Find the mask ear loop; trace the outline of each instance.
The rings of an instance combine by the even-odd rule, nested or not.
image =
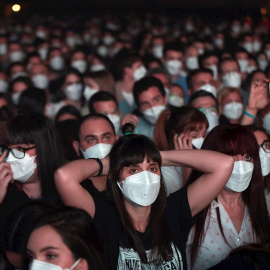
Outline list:
[[[71,270],[75,268],[79,263],[81,260],[81,258],[79,258],[71,267],[69,270]]]

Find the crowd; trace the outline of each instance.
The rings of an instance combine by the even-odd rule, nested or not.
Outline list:
[[[82,16],[47,16],[35,15],[22,19],[0,19],[0,269],[29,269],[33,270],[58,269],[89,270],[120,269],[188,269],[192,270],[217,269],[270,269],[270,99],[269,95],[270,61],[270,24],[266,18],[254,21],[251,16],[230,20],[221,19],[211,23],[192,17],[179,18],[148,13],[137,15],[131,13],[126,15]]]

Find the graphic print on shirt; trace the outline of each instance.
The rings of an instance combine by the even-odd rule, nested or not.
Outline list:
[[[124,248],[120,247],[119,250],[118,265],[117,269],[122,270],[182,270],[183,268],[183,263],[181,253],[178,248],[174,245],[172,243],[173,256],[172,260],[166,262],[160,263],[157,266],[157,258],[151,261],[150,260],[150,250],[146,251],[147,256],[148,260],[148,263],[145,263],[141,262],[140,258],[137,252],[136,252],[131,248],[132,249]]]

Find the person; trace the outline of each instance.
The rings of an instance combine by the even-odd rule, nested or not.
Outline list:
[[[98,270],[105,270],[101,258],[102,249],[97,232],[90,217],[85,211],[69,207],[65,207],[56,210],[37,219],[32,227],[27,241],[26,250],[23,260],[22,270],[31,269],[29,270],[44,269],[67,269]]]
[[[0,227],[5,219],[15,210],[19,207],[32,200],[41,199],[49,203],[56,205],[61,205],[61,200],[55,187],[53,176],[55,170],[63,164],[62,150],[52,122],[43,115],[36,112],[27,112],[16,115],[5,123],[0,135],[0,173],[0,183],[1,187],[0,192]]]
[[[55,174],[55,183],[65,204],[81,208],[88,212],[93,218],[102,240],[104,247],[104,258],[106,269],[124,269],[162,267],[166,269],[186,269],[185,247],[186,235],[194,221],[193,217],[203,209],[220,191],[225,184],[232,170],[233,161],[231,157],[215,152],[193,150],[169,151],[160,152],[152,141],[143,135],[130,134],[135,127],[127,123],[123,128],[124,135],[114,144],[109,155],[101,160],[90,159],[73,161],[58,169]],[[160,170],[161,166],[189,166],[204,172],[203,176],[199,177],[193,184],[172,194],[166,199],[166,193],[162,174]],[[80,184],[84,179],[99,175],[108,175],[107,186],[107,192],[112,204],[108,204],[92,197]]]
[[[62,107],[58,112],[55,117],[54,121],[55,123],[63,121],[72,119],[73,120],[80,120],[82,116],[81,115],[80,111],[75,107],[72,105],[65,105],[67,106]]]
[[[190,232],[186,247],[189,269],[206,269],[218,263],[228,255],[231,250],[244,244],[249,243],[264,243],[270,240],[270,223],[264,193],[264,185],[262,176],[257,142],[253,134],[246,128],[240,125],[234,125],[221,125],[213,129],[206,138],[202,147],[204,149],[220,152],[234,157],[234,167],[229,179],[224,187],[214,200],[197,216],[197,222]],[[187,184],[191,184],[200,174],[193,171]],[[256,193],[256,200],[253,199]]]
[[[156,124],[154,134],[154,141],[160,151],[165,150],[194,149],[192,148],[200,149],[203,143],[208,125],[208,121],[204,114],[197,109],[190,106],[184,106],[171,112],[168,110],[164,111],[160,116]],[[186,167],[162,167],[162,171],[167,191],[167,195],[176,191],[185,184],[191,172],[191,169]]]

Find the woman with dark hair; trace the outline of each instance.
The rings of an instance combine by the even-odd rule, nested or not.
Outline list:
[[[58,112],[55,117],[54,122],[55,120],[55,123],[67,120],[80,120],[82,116],[81,115],[80,111],[75,107],[71,105],[67,105],[67,106],[62,107]]]
[[[94,270],[105,270],[101,259],[102,249],[100,241],[92,219],[85,211],[78,209],[69,207],[65,207],[56,210],[48,214],[43,216],[37,220],[32,227],[29,236],[26,247],[26,253],[23,262],[23,270],[28,269],[28,264],[30,270],[49,269],[71,269]]]
[[[134,128],[130,123],[123,126],[124,136],[115,142],[109,155],[102,160],[92,159],[72,161],[56,171],[55,178],[57,188],[65,204],[81,208],[88,212],[93,218],[102,240],[104,247],[106,269],[129,269],[133,267],[137,269],[155,269],[159,268],[166,269],[186,269],[185,246],[186,237],[190,228],[194,223],[193,217],[214,199],[225,184],[231,173],[233,162],[232,158],[222,154],[208,151],[186,150],[160,152],[154,143],[145,136],[131,134]],[[192,184],[172,194],[166,199],[166,190],[161,171],[161,165],[168,166],[189,166],[205,173]],[[85,179],[102,175],[108,175],[107,184],[107,192],[112,204],[106,203],[92,197],[80,184]]]
[[[62,150],[52,122],[44,116],[36,112],[28,112],[16,116],[7,121],[4,126],[0,135],[0,186],[0,223],[19,206],[33,199],[41,199],[56,205],[61,201],[55,188],[53,176],[55,170],[63,164]]]
[[[257,141],[252,133],[245,127],[239,125],[217,126],[209,133],[204,142],[202,149],[212,150],[232,156],[234,159],[234,167],[231,175],[225,186],[212,202],[198,215],[198,219],[195,227],[191,231],[187,243],[187,252],[189,267],[191,269],[206,269],[218,263],[227,256],[232,249],[247,243],[264,243],[270,240],[270,225],[264,193],[264,187]],[[192,184],[201,173],[193,171],[187,184]]]
[[[163,111],[158,120],[155,126],[154,135],[154,141],[160,151],[166,150],[170,150],[193,149],[193,148],[200,149],[206,135],[206,131],[208,127],[208,122],[205,115],[197,109],[190,106],[183,106],[176,109],[172,112],[168,110]],[[162,171],[167,190],[167,195],[177,190],[185,184],[191,172],[191,169],[186,167],[171,167],[162,167]]]

